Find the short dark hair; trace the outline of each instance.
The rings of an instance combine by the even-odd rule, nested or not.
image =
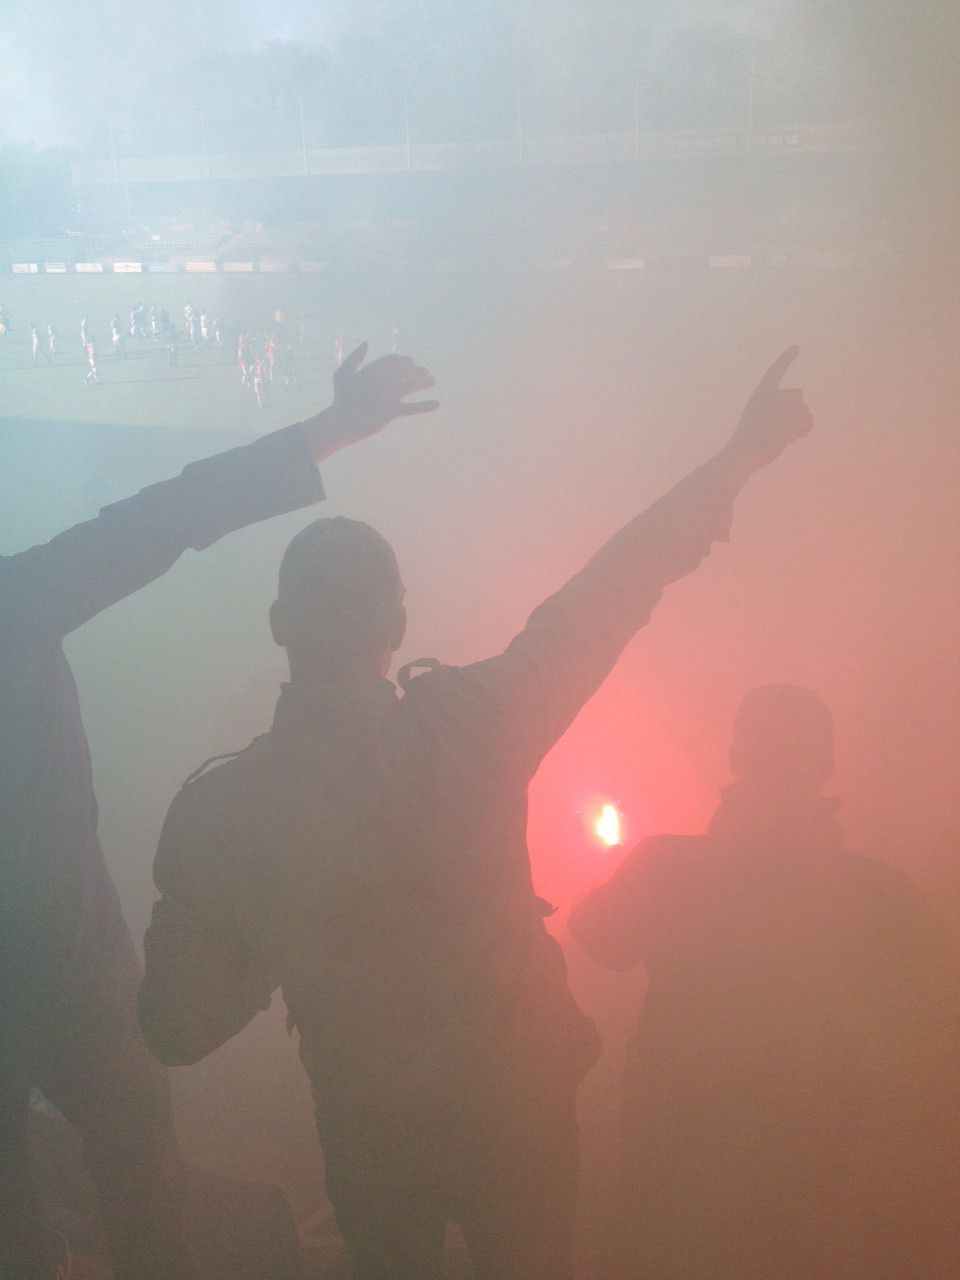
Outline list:
[[[810,689],[787,683],[759,686],[745,696],[736,713],[729,757],[734,773],[741,777],[785,779],[815,787],[822,786],[832,774],[834,765],[832,716],[823,699]]]
[[[324,637],[351,638],[362,644],[378,645],[389,640],[404,593],[395,553],[385,538],[366,523],[341,517],[317,519],[297,534],[288,545],[279,568],[278,603],[283,616],[296,627],[303,624],[321,643]]]

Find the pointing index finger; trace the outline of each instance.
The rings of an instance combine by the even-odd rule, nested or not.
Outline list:
[[[787,349],[776,359],[763,376],[760,384],[763,389],[776,389],[788,367],[793,363],[800,350],[799,345],[793,345]]]
[[[357,370],[367,354],[368,347],[368,343],[364,341],[344,358],[341,364],[340,368],[348,372],[352,372]]]

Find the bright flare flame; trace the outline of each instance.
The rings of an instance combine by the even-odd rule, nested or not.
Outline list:
[[[622,841],[623,830],[621,814],[615,805],[611,803],[604,803],[593,823],[593,830],[600,842],[609,848],[619,845]]]

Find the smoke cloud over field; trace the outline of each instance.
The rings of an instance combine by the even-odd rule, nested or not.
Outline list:
[[[734,709],[746,690],[769,681],[807,684],[825,699],[838,723],[836,789],[849,848],[906,870],[938,900],[960,970],[960,669],[953,654],[960,606],[958,208],[960,204],[960,4],[955,0],[394,0],[138,0],[0,0],[0,242],[26,244],[0,259],[0,401],[0,553],[16,552],[207,455],[313,414],[329,400],[335,351],[369,338],[374,356],[397,344],[437,374],[441,412],[405,423],[323,465],[328,513],[368,520],[397,546],[411,620],[398,665],[428,655],[459,665],[500,652],[530,613],[611,534],[725,441],[756,378],[786,345],[802,346],[788,380],[804,388],[817,429],[739,500],[729,546],[718,546],[696,575],[670,589],[647,627],[544,763],[531,788],[529,839],[536,890],[560,908],[550,925],[565,942],[568,908],[643,836],[704,831],[730,774],[726,753]],[[163,816],[182,781],[204,758],[239,749],[268,726],[285,666],[266,622],[283,547],[313,513],[297,512],[230,536],[80,629],[67,642],[89,735],[105,853],[135,939],[141,941],[153,897],[151,865]],[[189,1155],[212,1168],[285,1184],[304,1215],[321,1195],[310,1099],[278,1003],[235,1042],[176,1082]],[[170,173],[156,157],[236,154],[379,145],[399,155],[405,131],[418,143],[651,130],[681,141],[619,163],[532,164],[519,146],[504,166],[437,169],[316,176],[305,166],[282,180],[213,180],[70,182],[67,159],[145,159],[142,171]],[[584,1100],[587,1246],[607,1219],[600,1168],[613,1144],[614,1083],[645,979],[600,973],[572,944],[567,949],[575,993],[601,1024],[606,1050]],[[300,332],[295,376],[257,403],[235,367],[236,335],[267,335],[279,312]],[[111,321],[154,302],[180,323],[188,307],[224,322],[224,346],[137,341],[114,360]],[[144,272],[51,270],[76,240],[108,264],[143,258]],[[101,342],[103,384],[88,385],[81,317]],[[61,356],[30,363],[32,325],[60,334]],[[194,232],[207,255],[250,270],[196,272]],[[64,176],[57,205],[41,180],[50,168]],[[679,145],[701,129],[718,147]]]
[[[0,16],[0,144],[74,148],[93,153],[122,155],[280,149],[308,145],[360,145],[398,140],[404,127],[424,141],[509,135],[522,112],[531,130],[583,133],[632,128],[635,113],[642,127],[741,127],[749,115],[774,128],[823,119],[858,118],[894,162],[942,195],[956,191],[960,7],[950,1],[803,5],[791,0],[688,0],[680,6],[636,0],[590,6],[497,0],[465,7],[446,0],[403,0],[388,7],[366,0],[317,6],[302,0],[276,5],[143,1],[135,15],[119,0],[73,5],[61,0],[10,0]]]
[[[790,7],[768,0],[750,4],[702,0],[667,6],[643,0],[590,7],[528,0],[519,5],[493,0],[471,7],[444,0],[404,0],[388,7],[365,0],[316,6],[304,0],[267,7],[248,1],[225,8],[206,0],[193,4],[146,0],[133,15],[120,0],[96,0],[80,7],[61,0],[11,0],[0,19],[5,72],[0,90],[0,142],[97,147],[108,127],[137,150],[167,143],[185,118],[204,116],[215,133],[219,117],[245,110],[251,131],[257,132],[256,112],[283,110],[283,99],[305,100],[309,112],[327,126],[343,128],[345,103],[356,127],[381,126],[397,109],[395,89],[430,95],[432,113],[461,124],[466,116],[481,133],[496,129],[516,105],[518,80],[535,80],[544,92],[574,78],[593,82],[596,97],[609,99],[624,76],[671,83],[688,98],[717,96],[717,80],[727,85],[719,98],[743,96],[747,66],[756,41],[793,32]],[[181,145],[200,146],[199,133],[184,132]]]

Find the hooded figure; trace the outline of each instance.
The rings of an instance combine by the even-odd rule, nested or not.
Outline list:
[[[819,696],[803,688],[779,683],[747,694],[736,715],[730,757],[733,778],[705,836],[657,836],[644,841],[627,856],[609,883],[589,894],[571,914],[571,933],[598,963],[621,970],[642,962],[650,979],[640,1021],[628,1050],[624,1079],[623,1166],[610,1274],[659,1280],[787,1277],[803,1280],[956,1276],[950,1182],[955,1153],[943,1117],[949,1026],[939,932],[925,900],[900,871],[845,850],[837,799],[823,794],[834,764],[832,718]]]

